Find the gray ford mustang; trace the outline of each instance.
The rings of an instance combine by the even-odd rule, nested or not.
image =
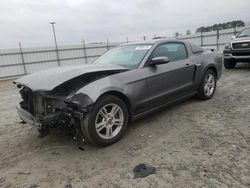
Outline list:
[[[155,40],[144,42],[124,44],[110,50],[100,57],[94,63],[78,66],[68,66],[55,68],[35,73],[22,77],[14,82],[20,90],[22,100],[17,107],[18,112],[22,120],[37,127],[40,133],[45,136],[51,128],[66,126],[71,127],[82,138],[98,146],[106,146],[114,143],[120,139],[125,132],[129,121],[137,119],[168,105],[175,103],[194,96],[206,100],[212,98],[216,89],[216,82],[221,77],[222,62],[222,58],[220,54],[210,51],[205,51],[201,48],[188,42],[173,40]]]

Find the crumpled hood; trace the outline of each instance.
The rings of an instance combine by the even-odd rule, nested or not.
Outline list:
[[[68,66],[53,68],[46,70],[30,74],[22,77],[16,80],[15,83],[27,86],[28,87],[34,91],[41,90],[48,91],[53,89],[57,86],[71,79],[84,74],[88,73],[101,71],[116,70],[121,70],[128,69],[119,65],[101,64],[84,64],[86,65],[72,66]]]

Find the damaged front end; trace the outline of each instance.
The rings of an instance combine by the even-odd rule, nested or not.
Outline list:
[[[90,97],[78,91],[85,86],[90,83],[108,76],[128,70],[120,67],[114,67],[114,70],[106,70],[92,71],[92,68],[87,73],[87,66],[85,71],[81,68],[81,72],[86,72],[82,74],[78,71],[79,67],[65,67],[54,71],[57,77],[54,75],[52,70],[50,70],[43,75],[42,72],[29,75],[21,78],[14,82],[20,90],[22,100],[17,107],[17,109],[21,119],[25,122],[37,127],[42,136],[44,136],[48,134],[50,128],[63,127],[69,127],[74,129],[77,134],[82,134],[80,126],[80,122],[84,117],[84,115],[90,111],[94,102],[90,98]],[[51,79],[50,81],[46,78],[46,75],[50,75]],[[109,67],[99,67],[99,69],[106,69]],[[72,77],[74,74],[81,74],[76,77]]]
[[[20,92],[22,100],[17,107],[18,113],[20,117],[23,121],[32,125],[38,129],[42,137],[48,134],[50,128],[65,127],[73,128],[77,134],[81,134],[80,126],[79,125],[79,121],[84,118],[84,114],[91,110],[91,106],[92,102],[88,96],[81,93],[73,95],[69,97],[60,95],[54,91],[49,92],[39,91],[33,91],[29,88],[25,86],[19,84]]]

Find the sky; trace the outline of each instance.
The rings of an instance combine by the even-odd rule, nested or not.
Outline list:
[[[172,36],[174,32],[178,32],[185,33],[188,28],[194,33],[196,28],[202,26],[209,26],[218,23],[236,20],[242,20],[250,25],[250,14],[249,10],[250,4],[250,0],[0,0],[0,48],[14,48],[18,47],[18,42],[21,42],[23,47],[51,46],[54,45],[54,40],[50,21],[56,21],[55,29],[58,45],[63,45],[80,44],[83,39],[86,43],[95,42],[104,42],[108,36],[110,42],[126,41],[127,36],[130,41],[139,40],[144,36],[151,39],[154,35],[163,36]]]

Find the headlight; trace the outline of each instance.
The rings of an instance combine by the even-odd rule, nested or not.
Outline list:
[[[78,93],[71,97],[66,99],[65,103],[70,106],[74,108],[78,108],[78,109],[86,107],[92,104],[93,104],[93,102],[87,95],[80,93]]]
[[[230,44],[226,44],[224,47],[224,49],[231,49],[231,48]]]

